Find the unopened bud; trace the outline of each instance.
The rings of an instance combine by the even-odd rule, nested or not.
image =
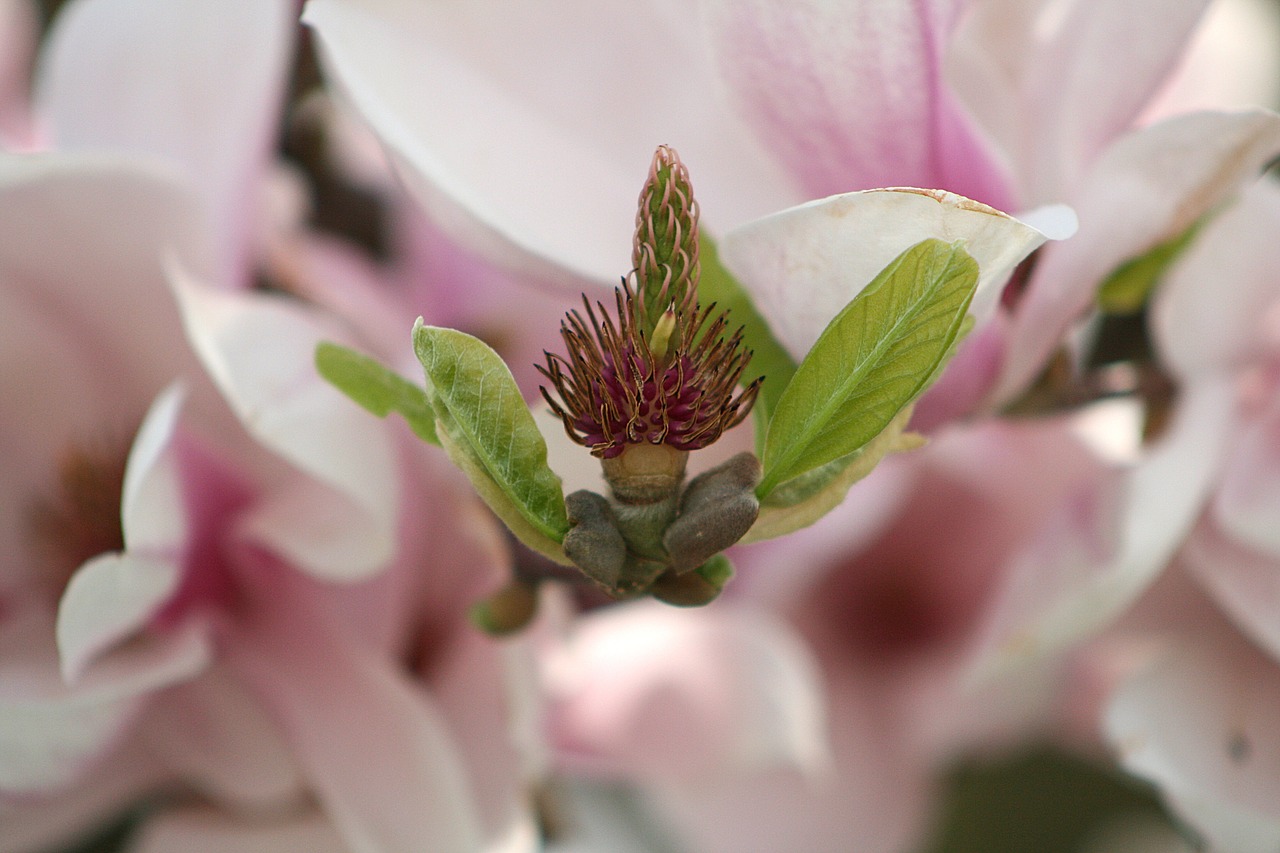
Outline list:
[[[672,569],[682,574],[704,563],[742,538],[755,522],[759,512],[759,503],[753,491],[761,479],[761,464],[752,453],[743,452],[692,479],[682,495],[678,515],[664,535],[663,542],[670,556]]]
[[[692,572],[681,574],[669,571],[660,576],[651,586],[650,591],[654,598],[674,606],[687,607],[705,606],[717,598],[733,574],[732,563],[722,554],[718,554]]]
[[[537,584],[518,579],[488,598],[472,606],[469,615],[472,623],[492,636],[505,636],[522,630],[533,620],[537,611]]]

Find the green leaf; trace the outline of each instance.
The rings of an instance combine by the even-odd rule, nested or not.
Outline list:
[[[330,342],[320,342],[315,351],[315,364],[319,374],[355,402],[374,415],[384,418],[393,411],[400,413],[417,436],[427,442],[438,446],[440,442],[435,429],[435,414],[423,389],[384,366],[373,358]]]
[[[425,371],[428,388],[437,417],[442,445],[490,507],[527,546],[559,562],[569,564],[560,545],[569,526],[560,478],[546,465],[547,447],[504,361],[482,341],[455,330],[424,325],[420,318],[413,328],[414,350]]]
[[[842,502],[853,484],[871,472],[887,454],[915,449],[925,442],[918,434],[904,432],[913,408],[909,406],[900,411],[889,425],[860,450],[780,484],[762,502],[759,515],[747,534],[739,542],[744,544],[778,537],[812,525]]]
[[[978,265],[960,245],[929,239],[909,248],[888,265],[825,329],[783,392],[768,428],[763,453],[764,475],[756,493],[763,501],[779,484],[858,451],[888,426],[895,416],[929,386],[961,331],[977,283]]]
[[[1141,310],[1170,265],[1190,244],[1207,218],[1202,218],[1178,235],[1156,246],[1144,254],[1125,262],[1113,271],[1098,289],[1097,300],[1100,309],[1111,314],[1133,314]]]
[[[720,261],[714,241],[703,234],[699,246],[701,273],[699,288],[699,302],[704,305],[715,302],[720,309],[729,311],[730,328],[744,327],[744,345],[754,353],[743,377],[746,383],[761,375],[765,377],[754,407],[757,427],[757,454],[762,451],[765,427],[781,396],[796,370],[796,363],[774,336],[767,323],[754,305],[748,293]]]

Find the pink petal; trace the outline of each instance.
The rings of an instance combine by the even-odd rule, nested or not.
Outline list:
[[[1231,455],[1225,467],[1222,484],[1213,507],[1215,519],[1225,533],[1243,545],[1280,560],[1280,463],[1280,397],[1277,397],[1259,419],[1249,424],[1235,439]]]
[[[970,311],[982,322],[994,310],[1001,286],[1017,264],[1046,239],[1044,235],[1006,214],[955,195],[932,190],[888,189],[844,194],[795,207],[745,225],[725,236],[722,247],[723,261],[753,295],[762,313],[769,318],[774,332],[797,359],[802,358],[830,321],[891,261],[904,250],[925,238],[965,241],[965,248],[980,265],[979,286]]]
[[[535,663],[528,635],[511,641],[499,641],[461,625],[458,634],[425,674],[450,729],[467,759],[480,816],[486,835],[486,849],[514,853],[519,849],[540,850],[536,820],[527,797],[530,786],[538,784],[546,773],[545,748],[539,726],[541,697],[536,680]]]
[[[1005,373],[995,395],[998,400],[1008,400],[1032,378],[1061,340],[1066,329],[1088,309],[1097,288],[1117,266],[1182,233],[1185,229],[1259,173],[1268,160],[1280,152],[1280,116],[1261,110],[1237,113],[1199,113],[1173,119],[1126,136],[1109,149],[1097,163],[1074,202],[1080,221],[1080,230],[1073,239],[1046,249],[1014,318]]]
[[[1112,139],[1127,130],[1176,63],[1209,0],[1149,0],[1120,4],[1097,0],[1031,4],[1000,0],[978,3],[956,37],[956,50],[950,68],[961,98],[979,120],[997,136],[1014,165],[1020,200],[1023,205],[1071,199],[1092,165]]]
[[[1251,641],[1280,661],[1280,626],[1274,616],[1280,604],[1280,560],[1243,547],[1224,534],[1220,528],[1207,519],[1201,523],[1180,552],[1181,562]]]
[[[799,196],[720,101],[710,63],[697,42],[697,27],[687,4],[561,1],[516,8],[504,3],[473,3],[463,7],[348,0],[311,0],[303,17],[319,34],[328,72],[385,143],[412,193],[451,233],[482,255],[539,280],[574,289],[614,281],[628,269],[635,198],[656,145],[674,144],[690,167],[704,209],[712,221],[736,223],[799,200]]]
[[[323,577],[356,579],[384,567],[394,552],[397,490],[390,433],[320,377],[314,369],[314,348],[320,340],[343,340],[345,336],[336,324],[294,302],[260,295],[229,294],[209,289],[176,266],[169,273],[191,341],[211,377],[250,434],[262,444],[315,479],[296,478],[266,495],[243,523],[247,534],[280,549],[282,553]]]
[[[244,272],[244,254],[263,166],[275,134],[275,122],[292,45],[293,3],[282,0],[230,0],[211,4],[188,0],[93,0],[71,5],[56,19],[42,63],[37,98],[39,111],[48,120],[55,145],[65,150],[111,151],[156,156],[178,168],[196,190],[214,230],[220,264],[218,281],[225,284]]]
[[[302,578],[289,578],[287,568],[259,566],[260,585],[268,580],[262,572],[278,572],[274,594],[264,585],[229,639],[228,656],[233,669],[241,673],[278,723],[313,791],[352,849],[372,853],[412,853],[426,849],[443,853],[480,850],[481,829],[461,757],[433,699],[411,682],[393,662],[375,655],[331,624],[333,618],[316,609]]]
[[[858,851],[862,853],[888,853],[917,848],[928,821],[932,771],[903,749],[902,739],[893,736],[899,721],[885,715],[874,683],[848,680],[832,684],[829,708],[833,765],[826,773],[802,773],[790,768],[763,768],[753,773],[740,772],[717,778],[710,784],[700,779],[687,784],[657,788],[651,798],[662,806],[660,817],[674,825],[686,841],[687,848],[710,853],[775,853],[779,851]]]
[[[1012,202],[1006,182],[941,79],[942,57],[964,4],[950,0],[895,4],[856,2],[834,6],[814,0],[781,4],[760,1],[707,3],[712,45],[735,102],[765,142],[792,171],[810,197],[887,186],[939,187],[1004,208]]]
[[[1274,238],[1280,223],[1280,188],[1267,178],[1246,189],[1237,203],[1211,219],[1173,268],[1153,299],[1151,318],[1161,356],[1183,375],[1209,369],[1227,369],[1243,366],[1261,357],[1275,345],[1277,314],[1280,309],[1280,290],[1273,272],[1280,267],[1280,242]]]
[[[1280,704],[1280,672],[1275,663],[1227,629],[1219,625],[1214,631],[1199,630],[1194,642],[1182,642],[1119,688],[1107,712],[1107,734],[1128,769],[1156,783],[1182,814],[1205,835],[1213,848],[1248,853],[1270,853],[1280,840]]]
[[[693,614],[650,602],[613,607],[579,620],[561,653],[550,661],[549,677],[551,736],[562,762],[595,772],[670,781],[709,778],[783,767],[815,771],[826,761],[826,739],[820,687],[814,666],[797,638],[776,621],[746,610],[705,611]]]
[[[1118,471],[1069,496],[1056,515],[1014,561],[1000,602],[991,619],[984,649],[976,658],[974,676],[981,680],[1057,654],[1102,629],[1128,607],[1160,573],[1191,528],[1202,509],[1220,465],[1229,434],[1232,393],[1228,382],[1221,380],[1186,386],[1177,416],[1168,433],[1133,468]]]
[[[198,678],[155,697],[139,727],[148,749],[176,775],[219,803],[252,811],[295,807],[305,796],[301,774],[281,732],[246,688],[223,664],[214,664]]]

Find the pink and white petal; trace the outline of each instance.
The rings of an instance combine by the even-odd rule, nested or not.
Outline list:
[[[1280,186],[1265,178],[1250,186],[1231,207],[1211,219],[1170,271],[1152,301],[1151,323],[1161,357],[1183,376],[1207,369],[1229,369],[1242,366],[1266,354],[1280,339],[1280,285],[1273,274],[1280,266],[1280,242],[1274,238],[1280,223]]]
[[[537,821],[530,806],[528,792],[545,778],[547,760],[540,727],[541,703],[531,640],[527,636],[504,642],[459,625],[459,635],[451,641],[442,658],[433,662],[427,675],[428,683],[468,763],[485,834],[485,850],[494,852],[539,851]]]
[[[318,575],[332,579],[359,579],[383,568],[393,555],[398,497],[390,433],[321,378],[314,369],[314,349],[321,340],[342,340],[346,337],[336,324],[294,302],[262,295],[228,294],[207,288],[175,264],[168,271],[191,343],[214,381],[245,428],[257,441],[319,482],[294,477],[286,486],[272,490],[244,521],[245,530]]]
[[[1077,0],[1064,4],[1045,4],[1030,38],[1023,40],[1030,58],[1021,81],[1023,148],[1015,153],[1025,204],[1069,199],[1111,141],[1128,129],[1179,60],[1209,0],[1144,0],[1120,5],[1099,0]]]
[[[1280,560],[1243,547],[1224,534],[1209,516],[1203,520],[1180,551],[1180,562],[1249,639],[1269,653],[1275,660],[1280,661],[1280,627],[1273,616],[1280,605]]]
[[[1194,642],[1181,642],[1118,689],[1107,710],[1106,733],[1127,769],[1156,783],[1179,812],[1203,833],[1214,849],[1267,853],[1280,844],[1280,700],[1280,672],[1274,659],[1268,658],[1223,624],[1198,632]]]
[[[384,142],[411,191],[448,232],[481,255],[541,281],[576,290],[616,281],[629,259],[634,200],[655,145],[669,141],[680,150],[694,174],[704,208],[720,221],[741,222],[799,198],[719,100],[707,57],[699,54],[689,8],[675,3],[645,4],[567,0],[524,9],[497,2],[469,4],[466,9],[364,0],[312,0],[303,17],[318,33],[329,73]]]
[[[1052,518],[1012,562],[1005,587],[985,629],[985,638],[975,657],[970,676],[981,682],[1050,658],[1095,634],[1121,614],[1158,576],[1191,529],[1201,511],[1220,468],[1230,434],[1232,393],[1229,381],[1223,379],[1187,386],[1170,431],[1137,463],[1070,495]]]
[[[1280,559],[1280,477],[1280,396],[1261,416],[1247,425],[1235,438],[1232,452],[1226,463],[1221,484],[1213,505],[1214,518],[1224,533],[1246,547],[1255,549],[1274,559]]]
[[[362,853],[413,853],[420,850],[473,852],[481,850],[483,834],[462,756],[435,701],[406,677],[393,662],[364,647],[338,629],[305,590],[306,579],[288,576],[285,567],[259,566],[276,577],[276,597],[264,586],[227,639],[227,661],[264,705],[279,726],[312,790],[352,850]],[[287,597],[288,607],[278,606]]]
[[[942,56],[965,3],[948,0],[906,4],[855,2],[835,7],[817,0],[783,3],[750,1],[705,3],[711,44],[734,101],[759,135],[799,180],[809,198],[885,186],[940,187],[1005,208],[1013,202],[1006,180],[941,79]]]
[[[1080,221],[1079,233],[1067,242],[1046,248],[1014,317],[1005,371],[994,398],[1006,402],[1028,383],[1059,343],[1068,327],[1087,311],[1100,284],[1121,264],[1178,235],[1260,173],[1265,164],[1280,151],[1280,117],[1266,110],[1231,113],[1196,113],[1163,122],[1124,136],[1100,158],[1074,202]]]
[[[228,0],[212,3],[195,0],[84,0],[70,5],[57,17],[42,59],[37,85],[37,109],[48,122],[53,144],[66,151],[109,151],[157,157],[177,168],[196,193],[215,236],[219,284],[234,285],[246,272],[244,252],[252,229],[257,190],[275,134],[275,124],[292,46],[294,4],[286,0]]]
[[[153,701],[139,727],[148,749],[173,773],[215,801],[235,809],[263,812],[293,807],[306,798],[301,774],[282,733],[246,688],[224,665],[217,662],[196,679],[159,694]]]
[[[107,751],[133,719],[145,694],[191,677],[207,664],[211,650],[199,626],[189,626],[164,638],[148,639],[100,659],[75,685],[68,686],[60,676],[52,615],[33,610],[8,615],[0,632],[0,753],[0,789],[30,791],[48,790],[70,782]]]
[[[971,311],[980,322],[994,311],[1001,286],[1019,262],[1046,240],[1045,235],[1008,215],[968,199],[942,191],[896,188],[842,194],[798,206],[752,222],[725,235],[721,251],[724,262],[755,298],[762,313],[772,321],[775,334],[797,359],[802,358],[830,321],[894,258],[911,246],[927,238],[965,242],[965,249],[979,264],[980,276]]]
[[[687,613],[649,602],[638,602],[600,611],[580,619],[561,649],[547,661],[548,723],[551,740],[561,764],[588,772],[670,782],[707,779],[782,767],[816,773],[828,764],[824,704],[816,667],[799,639],[788,628],[763,614],[737,608]]]
[[[332,823],[322,813],[310,812],[270,820],[237,818],[233,812],[223,812],[212,808],[189,807],[160,813],[147,821],[129,847],[130,853],[171,853],[176,850],[185,853],[224,853],[232,850],[243,853],[360,853],[360,849],[347,844]]]
[[[1229,109],[1280,104],[1280,15],[1272,4],[1263,0],[1218,0],[1210,4],[1181,61],[1167,79],[1157,97],[1147,105],[1140,120],[1145,123],[1189,111],[1208,109]]]

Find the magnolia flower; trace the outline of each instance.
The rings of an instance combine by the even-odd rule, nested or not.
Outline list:
[[[3,538],[13,559],[0,584],[0,789],[29,796],[4,808],[5,842],[27,850],[80,828],[156,785],[180,785],[233,814],[313,804],[314,817],[352,850],[479,850],[493,837],[530,845],[521,756],[493,744],[492,732],[506,729],[506,654],[466,632],[460,614],[506,560],[489,520],[452,492],[448,476],[401,455],[394,437],[321,381],[311,367],[316,341],[348,335],[337,318],[297,302],[246,292],[253,266],[255,212],[290,42],[290,4],[86,0],[67,6],[50,35],[34,102],[49,153],[6,156],[0,164],[3,297],[8,397],[33,403],[0,429],[5,446]],[[69,787],[69,801],[32,799]],[[234,821],[207,834],[235,833]],[[401,516],[402,493],[415,509]]]
[[[1170,273],[1153,306],[1153,328],[1162,355],[1188,391],[1207,386],[1224,389],[1225,418],[1219,420],[1209,494],[1193,530],[1176,555],[1173,570],[1193,580],[1191,618],[1177,612],[1153,626],[1167,642],[1155,659],[1117,686],[1106,714],[1107,733],[1127,768],[1156,782],[1174,807],[1218,850],[1272,850],[1280,840],[1280,814],[1274,806],[1277,745],[1270,715],[1280,686],[1280,637],[1275,628],[1280,542],[1276,539],[1277,413],[1280,354],[1274,325],[1280,297],[1274,274],[1279,259],[1272,235],[1280,217],[1280,192],[1272,180],[1264,180],[1211,222]]]

